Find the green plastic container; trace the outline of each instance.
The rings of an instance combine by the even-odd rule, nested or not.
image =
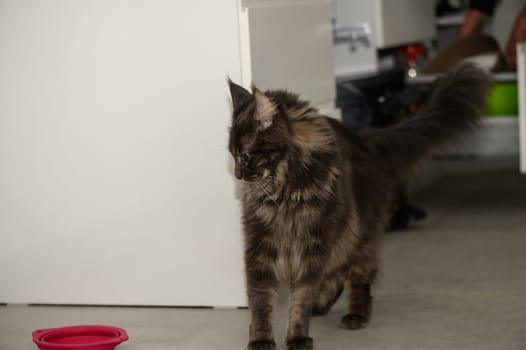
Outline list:
[[[502,116],[518,116],[519,111],[518,98],[518,88],[517,83],[496,83],[490,93],[488,100],[488,107],[486,112],[487,116],[497,117]]]

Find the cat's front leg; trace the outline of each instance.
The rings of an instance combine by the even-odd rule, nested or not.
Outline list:
[[[272,326],[272,317],[277,291],[278,282],[273,270],[270,265],[252,262],[248,262],[246,271],[247,277],[247,287],[250,317],[249,340],[247,350],[275,350],[275,344]]]
[[[313,348],[313,342],[312,338],[308,336],[310,320],[315,294],[320,283],[318,273],[308,273],[301,278],[293,282],[291,286],[290,306],[286,342],[287,350],[308,350]]]

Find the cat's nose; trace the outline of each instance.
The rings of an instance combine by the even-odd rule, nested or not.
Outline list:
[[[237,179],[241,180],[242,178],[242,172],[239,166],[237,164],[235,167],[235,172],[234,172]]]

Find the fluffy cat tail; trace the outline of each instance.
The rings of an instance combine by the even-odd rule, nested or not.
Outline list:
[[[486,106],[487,98],[491,84],[488,75],[471,64],[462,64],[451,69],[441,78],[437,82],[428,101],[413,118],[389,128],[367,131],[361,135],[366,145],[375,156],[376,160],[391,165],[391,169],[400,177],[403,178],[416,170],[421,162],[431,157],[433,152],[449,144],[460,140],[464,135],[477,127],[481,120],[480,115]]]

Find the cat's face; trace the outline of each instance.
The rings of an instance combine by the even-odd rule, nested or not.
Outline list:
[[[229,150],[235,160],[235,177],[247,183],[257,183],[267,179],[275,178],[279,168],[283,165],[285,158],[289,136],[285,121],[282,116],[280,117],[278,109],[264,93],[256,89],[251,93],[230,81],[230,88],[233,105],[233,111],[232,126],[230,131]]]
[[[233,146],[230,150],[235,162],[235,177],[245,182],[259,182],[269,177],[275,177],[277,169],[283,154],[283,150],[277,146],[264,140],[264,139],[257,136],[253,136],[255,140],[252,143],[249,136],[245,142],[243,142],[243,137],[240,143],[234,142],[239,146]]]

